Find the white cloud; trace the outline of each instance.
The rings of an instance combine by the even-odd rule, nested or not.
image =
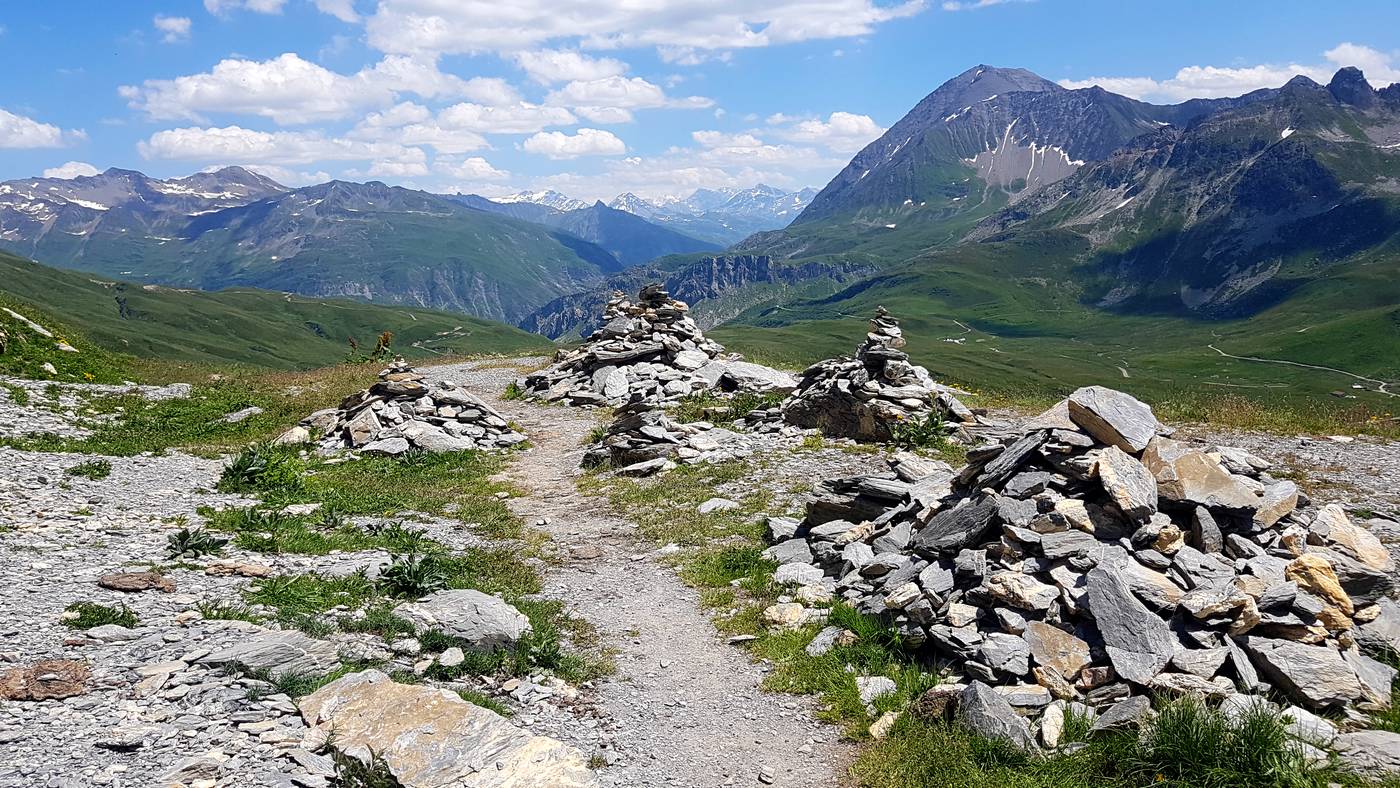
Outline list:
[[[783,138],[794,141],[820,145],[835,152],[856,153],[886,131],[869,116],[840,111],[830,113],[827,120],[813,119],[799,120],[778,114],[768,118],[771,125],[787,125],[776,132]]]
[[[255,164],[240,162],[240,166],[267,177],[285,186],[306,186],[324,183],[331,180],[331,175],[324,170],[304,171],[267,164]],[[206,170],[216,170],[224,164],[209,166]]]
[[[502,181],[510,178],[511,174],[507,171],[496,168],[485,159],[480,157],[471,157],[458,161],[439,157],[434,164],[436,170],[456,179],[472,182],[483,181]]]
[[[579,40],[589,49],[657,46],[681,57],[701,51],[759,47],[818,39],[842,38],[869,34],[881,23],[918,14],[926,7],[924,0],[905,0],[883,4],[872,0],[770,0],[761,4],[746,0],[652,0],[648,2],[600,3],[595,0],[513,0],[507,4],[491,0],[380,0],[376,12],[366,21],[369,44],[383,51],[406,53],[467,53],[529,50],[554,40]]]
[[[208,72],[165,80],[147,80],[140,86],[122,86],[119,91],[133,107],[156,119],[204,120],[206,113],[246,114],[269,118],[281,126],[344,118],[367,109],[390,105],[398,93],[411,93],[430,98],[462,97],[491,103],[517,101],[517,93],[503,80],[492,78],[463,79],[439,71],[434,61],[393,55],[352,75],[339,74],[290,52],[266,61],[224,59]]]
[[[612,76],[593,80],[572,81],[547,95],[546,104],[570,107],[590,121],[608,124],[631,122],[633,110],[653,108],[674,108],[695,109],[714,106],[712,99],[698,96],[679,98],[669,98],[661,87],[639,77]]]
[[[626,147],[623,141],[608,131],[585,128],[579,128],[576,134],[571,135],[561,132],[540,132],[527,139],[522,145],[524,151],[547,156],[552,159],[572,159],[580,156],[601,155],[619,155],[626,152]]]
[[[86,133],[80,130],[64,130],[54,125],[37,121],[30,118],[0,109],[0,149],[27,149],[64,147],[86,139]]]
[[[515,56],[515,61],[533,80],[541,84],[549,84],[563,82],[596,80],[625,74],[628,68],[627,63],[611,58],[595,58],[574,51],[562,50],[519,51]]]
[[[187,17],[177,17],[158,14],[153,17],[153,27],[162,34],[162,42],[167,43],[174,43],[186,41],[190,38],[192,23],[191,19]]]
[[[407,145],[432,145],[439,153],[463,153],[490,147],[482,134],[526,134],[540,131],[551,126],[572,125],[578,119],[566,109],[520,102],[507,106],[489,106],[471,103],[461,103],[449,106],[436,113],[419,104],[404,102],[382,112],[369,114],[349,132],[348,137],[365,140],[392,141]]]
[[[1396,65],[1396,55],[1353,43],[1343,43],[1323,53],[1324,63],[1312,64],[1264,64],[1236,67],[1201,66],[1195,65],[1181,68],[1172,77],[1162,80],[1140,76],[1117,76],[1095,77],[1079,80],[1061,80],[1059,84],[1069,88],[1082,88],[1096,85],[1110,91],[1138,99],[1177,102],[1193,98],[1214,98],[1241,95],[1260,88],[1277,88],[1299,74],[1325,85],[1339,67],[1354,65],[1362,68],[1372,85],[1380,87],[1400,80],[1400,69]]]
[[[353,24],[359,22],[361,18],[354,8],[354,0],[314,0],[314,4],[319,11],[332,16],[344,22]]]
[[[203,0],[204,7],[210,13],[217,16],[225,16],[235,10],[245,10],[256,13],[267,14],[281,14],[287,0]]]
[[[60,166],[43,170],[42,175],[46,178],[52,178],[69,179],[81,176],[95,176],[101,172],[96,167],[88,163],[79,161],[69,161]]]
[[[218,128],[187,127],[160,131],[138,144],[138,150],[145,159],[296,166],[326,161],[396,161],[415,156],[404,152],[406,147],[398,143],[357,140],[341,137],[329,137],[320,131],[284,131],[270,132],[247,129],[236,125]]]

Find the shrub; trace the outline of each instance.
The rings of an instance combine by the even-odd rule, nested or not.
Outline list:
[[[217,487],[222,492],[250,492],[297,491],[302,488],[303,482],[298,463],[291,457],[265,446],[244,447],[225,467]]]
[[[941,414],[936,411],[931,411],[921,418],[917,417],[898,422],[891,427],[891,442],[902,449],[916,449],[941,448],[947,441],[947,430]]]

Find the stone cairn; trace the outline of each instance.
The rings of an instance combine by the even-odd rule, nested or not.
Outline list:
[[[1395,566],[1384,544],[1336,504],[1314,507],[1292,482],[1269,476],[1269,463],[1240,449],[1223,446],[1200,448],[1173,439],[1146,404],[1115,390],[1087,386],[1030,422],[1003,443],[975,446],[962,470],[904,455],[889,474],[821,481],[803,522],[774,518],[769,525],[779,580],[800,584],[799,600],[833,594],[865,613],[885,616],[907,641],[953,659],[962,682],[935,690],[958,695],[972,719],[994,720],[989,730],[1024,745],[1032,740],[1028,717],[1039,717],[1043,740],[1051,739],[1068,708],[1090,715],[1107,708],[1103,720],[1148,713],[1150,694],[1193,694],[1237,704],[1249,700],[1238,693],[1274,692],[1305,708],[1360,719],[1360,713],[1388,706],[1394,670],[1362,653],[1400,633],[1400,608],[1391,599]],[[784,620],[816,620],[816,608],[782,612]]]
[[[825,435],[867,441],[889,441],[893,437],[892,428],[902,422],[925,418],[935,410],[950,425],[977,423],[974,413],[957,399],[952,390],[933,381],[925,368],[911,363],[907,354],[901,350],[906,342],[897,322],[882,305],[870,322],[871,330],[852,358],[845,357],[818,362],[800,373],[798,387],[782,407],[782,417],[787,423],[804,428],[820,428]]]
[[[396,455],[415,449],[436,452],[501,449],[523,442],[527,437],[512,429],[506,419],[471,392],[449,381],[430,384],[402,358],[396,358],[389,368],[381,371],[378,381],[369,388],[345,398],[338,407],[313,413],[278,440],[284,442],[305,442],[315,430],[322,435],[318,448],[326,452],[354,449],[366,453]]]
[[[665,407],[699,390],[750,391],[789,390],[796,382],[784,373],[724,355],[725,347],[707,338],[688,315],[689,305],[673,298],[659,283],[643,286],[635,304],[617,290],[605,306],[605,322],[577,349],[559,351],[550,367],[525,377],[520,384],[528,397],[578,406],[642,403],[652,407]]]
[[[584,468],[608,464],[620,475],[645,476],[674,469],[678,463],[691,464],[722,461],[748,455],[752,450],[752,443],[746,436],[704,421],[685,423],[676,422],[664,410],[650,409],[643,406],[632,405],[622,408],[607,429],[606,436],[586,452],[582,462]]]

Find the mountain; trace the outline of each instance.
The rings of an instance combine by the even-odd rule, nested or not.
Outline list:
[[[744,243],[794,267],[818,260],[869,261],[878,272],[830,297],[756,305],[715,336],[739,348],[796,361],[838,350],[863,329],[852,317],[884,304],[907,319],[907,332],[930,367],[974,385],[1053,391],[1118,375],[1124,388],[1196,402],[1223,392],[1278,399],[1318,399],[1336,391],[1384,410],[1400,375],[1400,85],[1375,91],[1358,70],[1346,67],[1324,87],[1304,77],[1241,97],[1156,107],[1094,89],[1071,92],[1015,71],[980,89],[976,69],[945,86],[854,160],[787,231]],[[963,143],[957,125],[982,113],[975,137],[1002,129],[1000,137]],[[975,211],[951,207],[959,193],[982,204]],[[1057,146],[1070,169],[1044,168]],[[997,161],[1022,155],[1008,171]]]
[[[570,198],[554,190],[542,190],[521,192],[496,199],[495,202],[503,204],[514,204],[525,203],[547,207],[559,211],[572,211],[587,208],[589,204],[583,201]]]
[[[741,240],[757,232],[779,229],[791,222],[815,196],[815,190],[809,188],[796,192],[789,192],[761,184],[748,189],[698,189],[686,198],[673,198],[657,202],[648,201],[631,193],[620,194],[608,206],[678,230],[686,234],[726,246]]]
[[[62,323],[103,348],[131,355],[172,360],[248,364],[276,368],[307,368],[337,363],[347,356],[350,338],[369,348],[383,330],[395,333],[394,349],[416,359],[447,354],[527,352],[549,346],[546,340],[503,324],[452,313],[408,307],[388,307],[347,300],[313,300],[282,293],[250,289],[203,292],[121,282],[48,267],[0,251],[0,302],[42,324]]]
[[[719,245],[698,239],[652,222],[631,213],[613,209],[600,202],[586,207],[563,211],[537,204],[520,202],[503,204],[475,195],[452,195],[449,199],[477,210],[522,219],[567,233],[603,248],[624,266],[638,265],[664,255],[720,250]]]
[[[133,171],[111,170],[94,177],[13,181],[0,184],[0,248],[53,265],[152,283],[212,290],[240,286],[283,290],[315,297],[344,297],[453,310],[512,322],[559,295],[580,289],[623,267],[612,254],[576,236],[530,222],[475,210],[448,198],[373,182],[362,184],[337,181],[292,190],[234,167],[228,170],[164,182]]]

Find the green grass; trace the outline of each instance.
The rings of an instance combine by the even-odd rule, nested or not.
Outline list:
[[[31,399],[28,390],[21,386],[8,383],[0,384],[0,389],[6,391],[11,402],[16,405],[23,406],[29,404]]]
[[[64,625],[70,628],[84,630],[103,625],[118,625],[129,629],[138,626],[137,614],[124,605],[110,606],[89,602],[75,602],[67,607],[64,611],[72,617],[65,616],[63,620]]]
[[[346,300],[321,300],[247,288],[207,292],[144,286],[116,281],[95,281],[92,275],[51,268],[0,252],[0,302],[58,333],[46,320],[61,324],[62,335],[82,351],[69,360],[35,356],[33,363],[0,355],[0,371],[43,379],[37,366],[48,359],[60,367],[60,380],[82,380],[84,371],[100,382],[118,382],[123,378],[122,365],[107,357],[133,356],[174,361],[247,365],[280,369],[304,369],[337,363],[346,358],[351,337],[368,347],[383,330],[395,334],[395,350],[413,358],[476,354],[514,354],[549,349],[548,340],[501,323],[438,310],[378,305]],[[88,352],[100,348],[111,352]]]
[[[512,716],[511,710],[500,702],[480,692],[466,688],[457,690],[458,696],[469,703],[487,709],[507,718]]]
[[[613,508],[635,521],[643,537],[656,542],[694,546],[725,537],[760,538],[763,525],[757,521],[757,514],[765,509],[771,500],[770,492],[760,490],[744,495],[733,493],[726,495],[741,504],[740,508],[701,515],[696,508],[706,500],[721,494],[716,487],[752,478],[753,467],[743,462],[735,462],[682,466],[667,474],[646,479],[632,479],[608,476],[600,473],[586,474],[577,481],[580,491],[587,495],[605,495]]]
[[[94,481],[104,479],[110,475],[112,468],[110,461],[100,458],[82,462],[67,469],[65,473],[70,476],[80,476]]]
[[[198,604],[197,608],[203,619],[208,620],[236,620],[256,624],[262,624],[265,620],[262,616],[258,615],[245,605],[236,603],[222,603],[205,601]]]
[[[685,423],[700,421],[707,421],[718,424],[727,424],[740,420],[755,410],[772,408],[780,404],[785,399],[785,395],[774,393],[759,394],[750,392],[742,392],[729,396],[721,396],[709,390],[704,390],[681,399],[672,410],[672,415],[677,421]]]

